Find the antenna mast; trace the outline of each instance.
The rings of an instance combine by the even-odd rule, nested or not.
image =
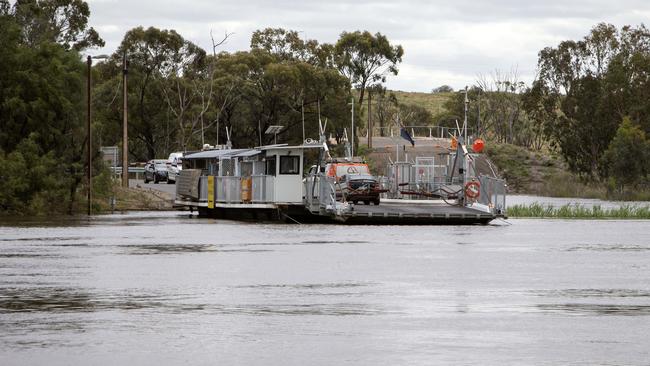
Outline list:
[[[468,96],[468,88],[466,85],[465,89],[464,94],[464,118],[462,135],[462,141],[463,143],[467,143],[467,134],[468,114],[468,107],[469,103]]]

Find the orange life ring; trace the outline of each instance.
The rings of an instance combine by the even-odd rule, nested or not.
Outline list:
[[[467,198],[474,199],[478,198],[480,195],[480,183],[477,181],[472,181],[465,184],[465,195]]]

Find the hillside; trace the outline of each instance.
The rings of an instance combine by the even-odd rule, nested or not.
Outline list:
[[[586,184],[579,179],[577,175],[571,173],[561,157],[556,154],[545,151],[532,151],[518,146],[507,144],[491,144],[487,143],[485,151],[486,155],[490,158],[499,169],[501,175],[507,180],[510,193],[530,194],[534,195],[560,197],[606,198],[607,193],[602,185],[594,184]]]
[[[429,111],[434,117],[445,112],[444,103],[451,98],[454,93],[436,93],[438,94],[430,93],[414,92],[396,91],[389,91],[394,93],[400,103],[411,105],[415,105],[423,107]]]

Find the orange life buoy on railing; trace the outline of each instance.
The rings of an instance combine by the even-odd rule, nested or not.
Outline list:
[[[472,181],[465,184],[465,195],[467,198],[474,199],[478,198],[480,195],[480,183],[477,181]]]

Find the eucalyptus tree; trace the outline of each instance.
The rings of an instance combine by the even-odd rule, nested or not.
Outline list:
[[[259,48],[232,54],[222,53],[218,55],[215,66],[227,91],[231,89],[231,94],[217,93],[223,97],[230,95],[229,100],[223,99],[220,120],[222,125],[233,130],[233,143],[237,146],[247,146],[268,143],[273,140],[273,136],[264,136],[264,132],[270,125],[281,125],[285,127],[280,136],[284,141],[298,143],[302,142],[302,116],[305,115],[307,136],[317,138],[318,132],[319,108],[323,120],[328,118],[335,127],[348,121],[347,102],[350,95],[349,82],[334,69],[321,67],[297,59],[282,57]],[[207,132],[214,137],[214,131]],[[232,93],[233,85],[237,93]]]
[[[196,101],[196,89],[191,80],[199,76],[205,60],[205,51],[185,39],[174,30],[163,30],[152,27],[147,28],[137,27],[128,31],[106,67],[110,69],[102,73],[105,82],[110,82],[114,90],[121,78],[122,61],[125,54],[128,61],[128,104],[130,138],[134,143],[129,144],[130,154],[141,160],[151,159],[185,145],[186,139],[185,134],[190,112]],[[104,102],[113,106],[110,111],[111,115],[105,117],[106,123],[119,123],[119,116],[122,112],[115,100],[115,94],[105,90],[100,96],[104,96]],[[118,136],[104,136],[108,139],[114,139],[116,143]],[[115,131],[115,126],[106,129]]]
[[[17,1],[11,7],[7,1],[0,1],[0,92],[0,164],[3,168],[0,178],[0,210],[16,213],[45,213],[51,211],[73,212],[84,169],[83,147],[86,138],[84,104],[85,67],[77,50],[85,47],[92,43],[86,36],[91,33],[87,23],[87,4],[79,1]]]
[[[650,110],[648,77],[650,70],[650,35],[645,26],[633,27],[627,26],[619,30],[612,25],[602,23],[597,25],[580,41],[562,41],[558,46],[545,48],[539,54],[539,76],[540,98],[550,99],[556,106],[556,113],[549,115],[547,130],[551,139],[559,149],[571,168],[582,175],[594,177],[603,169],[601,156],[608,147],[623,117],[628,115],[647,130],[650,126],[648,120]]]
[[[90,14],[88,3],[81,0],[17,0],[10,9],[17,22],[21,25],[24,42],[30,46],[34,46],[45,41],[56,43],[68,49],[82,50],[91,47],[104,46],[104,42],[94,28],[88,26],[88,21]],[[4,0],[0,8],[7,8],[8,1]]]
[[[367,31],[357,31],[353,32],[343,32],[334,47],[334,54],[336,66],[342,75],[346,76],[359,91],[358,104],[363,104],[365,89],[372,83],[384,82],[389,74],[398,75],[398,65],[402,60],[404,51],[401,45],[392,45],[386,37],[380,33],[372,34]]]

